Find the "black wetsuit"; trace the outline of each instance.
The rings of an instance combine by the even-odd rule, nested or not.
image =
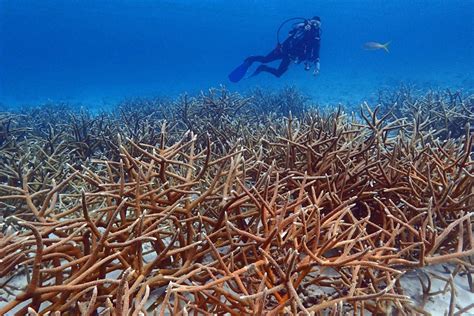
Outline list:
[[[320,28],[310,24],[310,29],[304,29],[309,23],[300,23],[291,30],[286,40],[265,56],[250,56],[245,60],[251,64],[254,62],[267,63],[277,60],[282,60],[278,68],[270,67],[266,65],[260,65],[253,74],[252,77],[263,71],[268,72],[278,77],[279,77],[286,72],[291,61],[299,62],[312,63],[319,62],[320,40],[321,31]]]

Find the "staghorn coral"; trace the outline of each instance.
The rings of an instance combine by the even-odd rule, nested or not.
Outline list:
[[[83,116],[88,135],[100,135],[88,156],[73,154],[83,146],[73,140],[76,121],[67,122],[54,152],[45,152],[46,136],[29,131],[17,146],[27,149],[16,166],[12,158],[2,170],[9,182],[0,185],[0,203],[11,206],[6,213],[0,247],[2,287],[10,296],[0,313],[46,313],[119,315],[147,313],[170,314],[258,314],[359,312],[412,314],[420,311],[403,292],[399,279],[405,272],[432,264],[450,262],[456,264],[459,271],[471,272],[474,243],[472,226],[474,201],[472,148],[474,137],[467,127],[462,137],[439,140],[431,129],[422,133],[415,122],[366,107],[361,109],[360,120],[348,117],[340,111],[326,115],[310,112],[284,118],[259,116],[247,121],[246,103],[248,99],[221,89],[190,99],[183,98],[173,111],[199,114],[164,119],[158,115],[139,121],[140,128],[130,132],[134,117],[123,123],[115,115],[99,118],[107,128],[97,131],[92,117]],[[27,288],[15,288],[13,279],[28,277]],[[241,104],[242,108],[232,113],[234,104]],[[204,134],[210,124],[216,129]],[[213,108],[221,109],[221,113],[211,113]],[[2,148],[2,156],[12,148]]]
[[[389,112],[396,118],[405,118],[410,121],[413,121],[417,128],[417,132],[423,133],[425,132],[431,136],[445,138],[458,138],[464,135],[464,129],[466,125],[474,121],[474,96],[464,94],[460,91],[452,91],[448,89],[441,91],[436,91],[432,90],[426,93],[422,93],[411,86],[407,85],[402,85],[399,89],[394,91],[388,90],[379,90],[378,102],[381,106],[383,112]]]
[[[304,95],[294,86],[288,86],[278,91],[271,91],[260,88],[254,89],[251,94],[252,98],[252,105],[256,113],[274,113],[279,116],[287,116],[290,112],[294,115],[301,115],[309,109],[309,97]]]

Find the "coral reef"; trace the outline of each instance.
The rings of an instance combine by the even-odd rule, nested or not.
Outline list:
[[[452,276],[463,273],[474,292],[472,280],[474,248],[473,225],[474,190],[473,135],[470,129],[473,97],[431,91],[415,100],[403,90],[391,95],[381,94],[380,107],[363,106],[359,115],[348,116],[341,110],[325,114],[306,107],[306,99],[291,88],[273,95],[259,91],[244,97],[220,87],[194,97],[184,96],[178,100],[138,99],[122,102],[114,113],[95,115],[65,109],[59,113],[52,108],[0,114],[0,214],[2,221],[0,240],[0,296],[4,301],[0,314],[139,315],[148,313],[163,314],[336,314],[340,313],[405,314],[425,313],[404,292],[399,280],[407,272],[438,263],[451,263],[456,267],[446,284],[451,287],[450,315],[471,308],[456,305]],[[274,99],[283,100],[275,114],[266,113]],[[431,289],[420,276],[426,298]],[[22,288],[15,285],[26,279]]]
[[[429,91],[428,93],[422,94],[413,87],[408,85],[401,85],[399,89],[391,91],[384,90],[380,90],[378,96],[378,100],[383,112],[389,112],[396,117],[403,117],[414,122],[417,126],[418,130],[426,130],[434,136],[438,136],[442,138],[458,138],[464,134],[464,127],[469,123],[474,122],[474,96],[463,97],[462,91],[452,91],[448,89],[441,91]]]

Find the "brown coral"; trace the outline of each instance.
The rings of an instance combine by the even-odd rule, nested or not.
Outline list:
[[[248,120],[227,115],[238,103],[244,107],[249,99],[226,93],[221,99],[213,95],[192,99],[193,109],[184,103],[176,110],[199,114],[164,123],[163,117],[143,119],[139,129],[131,131],[128,124],[136,125],[132,118],[123,126],[119,119],[110,117],[69,120],[56,141],[52,132],[46,137],[20,130],[11,131],[2,150],[4,164],[1,171],[0,200],[5,218],[4,233],[0,241],[0,276],[5,279],[4,288],[16,296],[0,312],[45,313],[136,315],[150,311],[160,314],[238,314],[321,313],[343,311],[382,313],[392,308],[406,314],[415,308],[400,286],[399,279],[408,270],[436,263],[451,262],[468,271],[473,267],[466,258],[474,255],[473,218],[472,210],[474,205],[472,147],[473,137],[468,126],[462,137],[439,140],[415,122],[378,113],[378,109],[363,108],[360,120],[350,119],[341,112],[324,115],[308,112],[300,117],[279,118],[268,122],[264,116]],[[28,287],[16,290],[10,283],[23,274],[28,278]],[[103,129],[76,128],[100,123]],[[206,136],[199,127],[213,125]],[[222,109],[220,114],[210,114],[213,107]],[[15,137],[16,133],[27,133],[20,139]],[[0,122],[12,121],[10,115]],[[27,151],[15,151],[15,145]]]

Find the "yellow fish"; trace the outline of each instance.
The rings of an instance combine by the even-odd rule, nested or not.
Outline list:
[[[376,42],[368,42],[364,44],[364,48],[368,50],[375,50],[382,49],[389,53],[388,45],[392,42],[390,41],[384,44],[383,44]]]

